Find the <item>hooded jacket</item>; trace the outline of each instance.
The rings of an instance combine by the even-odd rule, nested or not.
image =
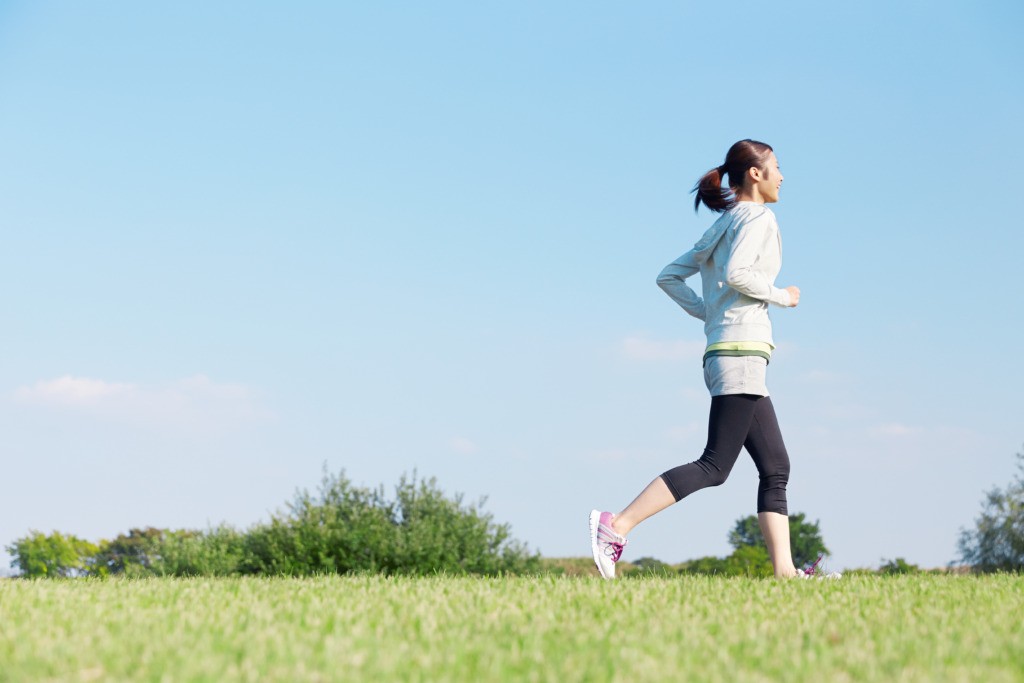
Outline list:
[[[690,315],[704,321],[708,344],[720,342],[765,342],[774,346],[768,305],[789,306],[790,293],[773,285],[781,266],[781,239],[775,215],[766,205],[743,201],[723,213],[690,250],[666,267],[657,278],[658,285]],[[699,272],[702,284],[703,299],[686,283],[686,279]]]

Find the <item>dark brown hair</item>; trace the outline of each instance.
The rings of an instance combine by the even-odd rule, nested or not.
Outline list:
[[[773,151],[772,147],[765,143],[749,139],[744,139],[733,144],[728,151],[725,161],[721,166],[712,169],[702,176],[692,190],[696,194],[694,206],[696,212],[702,202],[709,209],[716,212],[726,211],[736,204],[735,191],[742,187],[748,170],[752,167],[764,170],[769,156]],[[723,187],[723,181],[726,174],[729,176],[728,189]]]

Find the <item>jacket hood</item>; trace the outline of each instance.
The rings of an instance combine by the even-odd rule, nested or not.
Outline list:
[[[740,220],[751,220],[759,217],[770,210],[763,205],[744,202],[737,205],[723,213],[695,244],[693,248],[694,256],[698,264],[705,263],[715,249],[722,238],[728,230]]]

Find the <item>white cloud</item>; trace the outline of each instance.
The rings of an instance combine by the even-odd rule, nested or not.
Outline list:
[[[633,360],[652,361],[672,361],[699,358],[703,353],[706,345],[704,341],[686,340],[653,340],[644,336],[634,335],[626,338],[622,343],[622,351],[626,357]]]
[[[67,375],[56,379],[40,381],[30,387],[21,387],[15,393],[16,397],[23,402],[70,406],[82,406],[95,405],[129,394],[135,390],[134,386],[129,384],[105,382],[100,380]]]
[[[458,453],[468,455],[476,453],[479,450],[477,444],[468,438],[460,436],[456,436],[449,440],[449,446]]]
[[[110,421],[153,426],[221,428],[270,417],[270,413],[260,405],[258,392],[242,384],[218,383],[200,374],[167,383],[152,385],[118,382],[68,375],[20,387],[14,391],[14,399],[19,403],[44,409],[55,409]]]

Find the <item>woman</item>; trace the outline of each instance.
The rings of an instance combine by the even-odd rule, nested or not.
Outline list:
[[[656,478],[619,515],[593,510],[590,519],[591,544],[595,561],[603,578],[612,579],[629,531],[641,522],[699,489],[724,483],[744,446],[757,466],[760,481],[757,498],[758,519],[777,578],[804,575],[794,565],[791,555],[786,494],[790,463],[765,382],[766,370],[774,346],[768,306],[796,307],[801,291],[795,286],[776,288],[773,283],[781,267],[781,243],[776,219],[767,204],[777,202],[783,177],[771,146],[747,138],[732,145],[722,165],[707,172],[696,185],[695,211],[702,202],[709,210],[723,213],[692,249],[664,269],[657,279],[658,285],[690,315],[703,321],[708,344],[704,356],[704,379],[712,397],[707,445],[699,460],[671,469]],[[686,278],[700,272],[703,298],[686,284]],[[728,189],[721,186],[728,175]]]

